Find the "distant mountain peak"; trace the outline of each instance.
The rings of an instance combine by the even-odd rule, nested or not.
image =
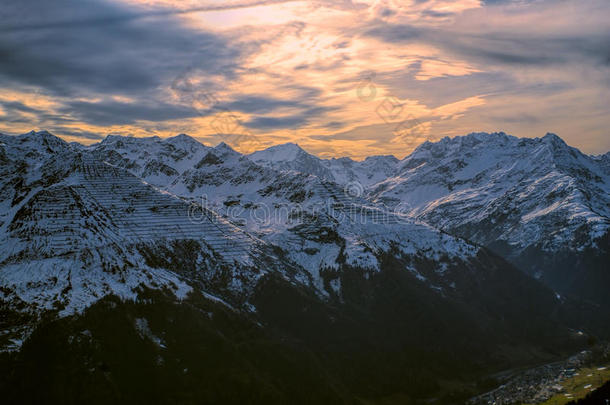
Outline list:
[[[172,137],[164,138],[163,141],[169,143],[201,143],[196,139],[189,135],[184,133],[181,133],[177,135]]]
[[[222,151],[229,151],[236,152],[232,147],[223,141],[214,147],[214,149]]]
[[[543,138],[543,139],[556,140],[561,140],[563,143],[563,140],[557,134],[549,132],[547,132]]]
[[[543,143],[560,149],[569,147],[562,138],[557,135],[552,133],[547,133],[543,138],[518,138],[501,131],[492,133],[484,132],[473,132],[466,135],[449,137],[449,135],[437,141],[426,141],[418,146],[411,154],[404,159],[432,152],[435,156],[436,154],[453,153],[450,151],[456,151],[471,148],[490,148],[494,149],[530,145],[539,145]]]
[[[194,138],[189,135],[184,133],[181,133],[174,136],[163,139],[166,141],[179,141],[177,140],[184,141],[196,141]]]
[[[240,157],[243,155],[242,154],[236,151],[229,145],[223,141],[224,142],[221,142],[213,148],[214,151],[217,156],[225,158],[230,157]]]
[[[48,131],[46,130],[36,131],[33,130],[29,132],[29,134],[41,136],[46,136],[53,135]]]
[[[274,147],[292,150],[304,151],[304,150],[298,143],[292,142],[288,142],[286,143],[277,145]]]
[[[33,131],[17,136],[18,139],[47,146],[66,146],[69,144],[62,139],[45,130],[39,131]]]
[[[121,135],[113,134],[109,134],[100,142],[103,144],[108,144],[120,141],[131,143],[155,142],[162,140],[159,136],[143,137],[137,137]]]
[[[553,133],[548,133],[541,139],[544,141],[552,145],[557,146],[567,147],[568,146],[562,138],[557,135]]]
[[[377,161],[390,161],[396,163],[400,162],[398,161],[400,160],[393,155],[372,155],[374,156],[370,156],[366,157],[364,161],[374,162]]]
[[[196,139],[186,134],[182,133],[175,136],[162,139],[162,142],[167,145],[170,145],[176,148],[181,149],[188,151],[194,151],[208,148],[207,146],[200,142]]]
[[[334,157],[330,159],[332,161],[344,163],[350,164],[354,162],[354,160],[349,157],[344,157],[334,158]],[[369,157],[365,158],[368,159],[368,158]]]
[[[307,152],[296,143],[291,142],[272,146],[264,150],[252,153],[250,156],[256,160],[263,159],[270,161],[279,162],[294,161],[300,156],[307,156],[318,159]]]
[[[54,138],[61,139],[48,131],[47,130],[43,130],[39,131],[32,130],[24,134],[17,136],[20,138],[32,138],[36,137],[43,138],[50,138],[48,137]]]

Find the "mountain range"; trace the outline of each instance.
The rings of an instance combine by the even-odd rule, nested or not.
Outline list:
[[[10,371],[0,384],[5,397],[41,400],[20,380],[40,368],[40,354],[49,359],[43,384],[56,387],[51,403],[82,397],[70,378],[81,371],[77,386],[102,395],[96,401],[136,401],[148,378],[163,382],[162,402],[241,402],[245,395],[258,395],[260,402],[282,403],[299,397],[301,402],[406,402],[421,399],[450,402],[481,389],[476,383],[495,371],[551,359],[582,347],[587,338],[608,336],[610,302],[605,291],[610,282],[608,253],[610,220],[610,155],[587,156],[552,134],[537,139],[517,138],[501,133],[477,133],[423,144],[401,161],[393,156],[373,156],[362,161],[318,158],[294,144],[279,145],[244,156],[223,143],[211,148],[184,134],[169,139],[110,136],[91,146],[68,143],[45,131],[14,136],[0,135],[0,275],[2,367]],[[134,367],[134,357],[148,365],[145,373],[120,371]],[[128,355],[117,356],[117,344],[132,348]],[[194,389],[202,378],[211,382]]]
[[[402,160],[389,156],[370,157],[359,163],[348,158],[324,160],[311,155],[293,144],[279,145],[250,155],[251,159],[263,166],[312,174],[361,191],[367,200],[486,247],[506,258],[528,274],[540,280],[561,294],[573,294],[600,304],[609,304],[605,286],[609,285],[608,258],[610,214],[610,172],[608,168],[609,155],[589,156],[569,146],[554,133],[535,139],[513,137],[503,133],[473,133],[466,136],[442,139],[438,143],[426,142]]]

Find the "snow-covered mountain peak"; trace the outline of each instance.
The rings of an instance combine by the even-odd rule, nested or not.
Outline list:
[[[103,139],[101,143],[106,145],[111,144],[121,143],[128,144],[137,144],[156,143],[160,142],[161,138],[157,136],[147,137],[136,137],[119,135],[113,134],[109,134]]]
[[[394,174],[398,160],[392,156],[375,156],[369,157],[363,161],[355,161],[348,157],[322,159],[309,153],[293,142],[280,145],[276,145],[264,150],[253,153],[247,156],[254,162],[259,165],[281,171],[296,171],[316,176],[324,180],[328,180],[340,184],[346,184],[352,182],[360,182],[364,187],[377,183]]]
[[[64,147],[68,145],[64,140],[56,136],[45,130],[41,131],[32,131],[15,137],[21,144],[25,143],[29,143],[52,147],[53,146],[60,147]]]
[[[212,148],[204,145],[188,135],[179,135],[175,137],[163,139],[158,137],[136,138],[111,135],[98,144],[93,145],[88,148],[96,157],[114,166],[125,168],[135,175],[154,185],[160,186],[165,185],[187,170],[195,166]]]
[[[541,138],[518,138],[502,133],[474,133],[469,135],[425,143],[400,162],[398,174],[372,187],[370,197],[391,206],[399,206],[409,215],[447,231],[493,248],[516,261],[519,266],[537,276],[551,280],[556,287],[566,280],[558,273],[554,274],[550,266],[544,267],[534,260],[528,261],[529,254],[551,263],[556,252],[582,252],[603,242],[610,229],[610,177],[604,157],[590,157],[567,145],[558,135],[548,134]],[[560,259],[554,266],[562,266]]]
[[[332,158],[329,160],[334,161],[343,164],[348,165],[354,163],[354,160],[348,157],[341,157],[339,158]],[[365,158],[368,159],[368,158],[369,157]]]
[[[541,139],[548,143],[555,145],[567,145],[563,139],[557,135],[553,133],[548,133]]]
[[[189,135],[184,133],[180,133],[180,134],[170,137],[163,139],[167,142],[177,142],[175,141],[183,142],[187,142],[191,143],[194,142],[198,142],[198,141]]]
[[[249,155],[250,159],[255,162],[290,162],[302,157],[305,157],[317,159],[316,157],[308,153],[297,144],[295,143],[284,143],[286,144],[275,145],[264,150],[255,152]]]
[[[44,156],[50,154],[61,154],[74,149],[72,146],[60,138],[53,135],[47,131],[32,131],[30,132],[16,136],[0,134],[0,161],[12,160],[16,162],[26,162],[33,165],[40,165]]]
[[[416,148],[411,155],[407,156],[403,161],[413,156],[421,156],[430,154],[437,156],[444,153],[448,153],[480,147],[485,147],[504,146],[518,142],[519,138],[508,135],[503,132],[485,133],[487,132],[474,132],[464,136],[445,137],[436,142],[426,141]]]
[[[166,138],[164,138],[162,142],[173,145],[176,147],[184,149],[191,149],[198,148],[203,145],[203,144],[194,138],[186,134],[182,133],[175,136]]]
[[[380,162],[385,162],[398,163],[399,161],[400,160],[393,155],[373,155],[375,156],[370,156],[366,157],[364,161],[367,162],[371,162],[375,163]]]
[[[38,131],[32,130],[28,132],[17,136],[19,138],[41,137],[56,137],[49,132],[50,131],[44,130]]]
[[[246,158],[242,154],[236,151],[229,145],[224,142],[221,142],[209,151],[215,156],[219,158],[223,162],[236,161],[242,158]]]
[[[235,151],[232,147],[223,141],[214,147],[214,150],[224,153],[239,154],[239,152]]]
[[[327,162],[305,151],[298,145],[294,143],[285,143],[287,144],[275,145],[264,150],[255,152],[249,155],[248,158],[255,163],[261,166],[274,169],[280,171],[296,171],[317,176],[322,179],[335,181],[333,174],[327,166]]]
[[[487,168],[487,163],[504,165],[509,164],[543,171],[555,168],[565,169],[575,165],[583,165],[589,167],[593,158],[583,154],[577,149],[569,146],[557,135],[549,133],[541,138],[518,138],[501,132],[491,133],[478,132],[469,134],[465,136],[446,137],[436,142],[424,142],[398,164],[398,173],[403,174],[421,166],[422,164],[436,162],[445,166],[453,162],[461,161],[460,165],[468,165],[475,169],[472,165],[476,160],[476,164],[479,169]]]

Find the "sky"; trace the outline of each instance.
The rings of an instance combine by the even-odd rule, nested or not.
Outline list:
[[[602,154],[610,149],[610,1],[606,0],[340,0],[334,1],[220,0],[0,0],[0,132],[12,134],[45,129],[71,142],[96,143],[109,134],[168,137],[184,132],[211,146],[223,141],[245,153],[282,143],[295,142],[308,151],[322,157],[349,156],[356,159],[389,153],[402,158],[424,141],[482,131],[502,131],[519,137],[540,137],[551,131],[587,154]]]

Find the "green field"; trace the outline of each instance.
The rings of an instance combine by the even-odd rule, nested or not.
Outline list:
[[[561,384],[564,389],[563,391],[557,394],[542,404],[547,405],[560,405],[565,404],[571,401],[585,397],[588,393],[597,388],[610,379],[610,365],[603,367],[595,366],[597,367],[584,368],[577,371],[577,375],[565,380]]]

